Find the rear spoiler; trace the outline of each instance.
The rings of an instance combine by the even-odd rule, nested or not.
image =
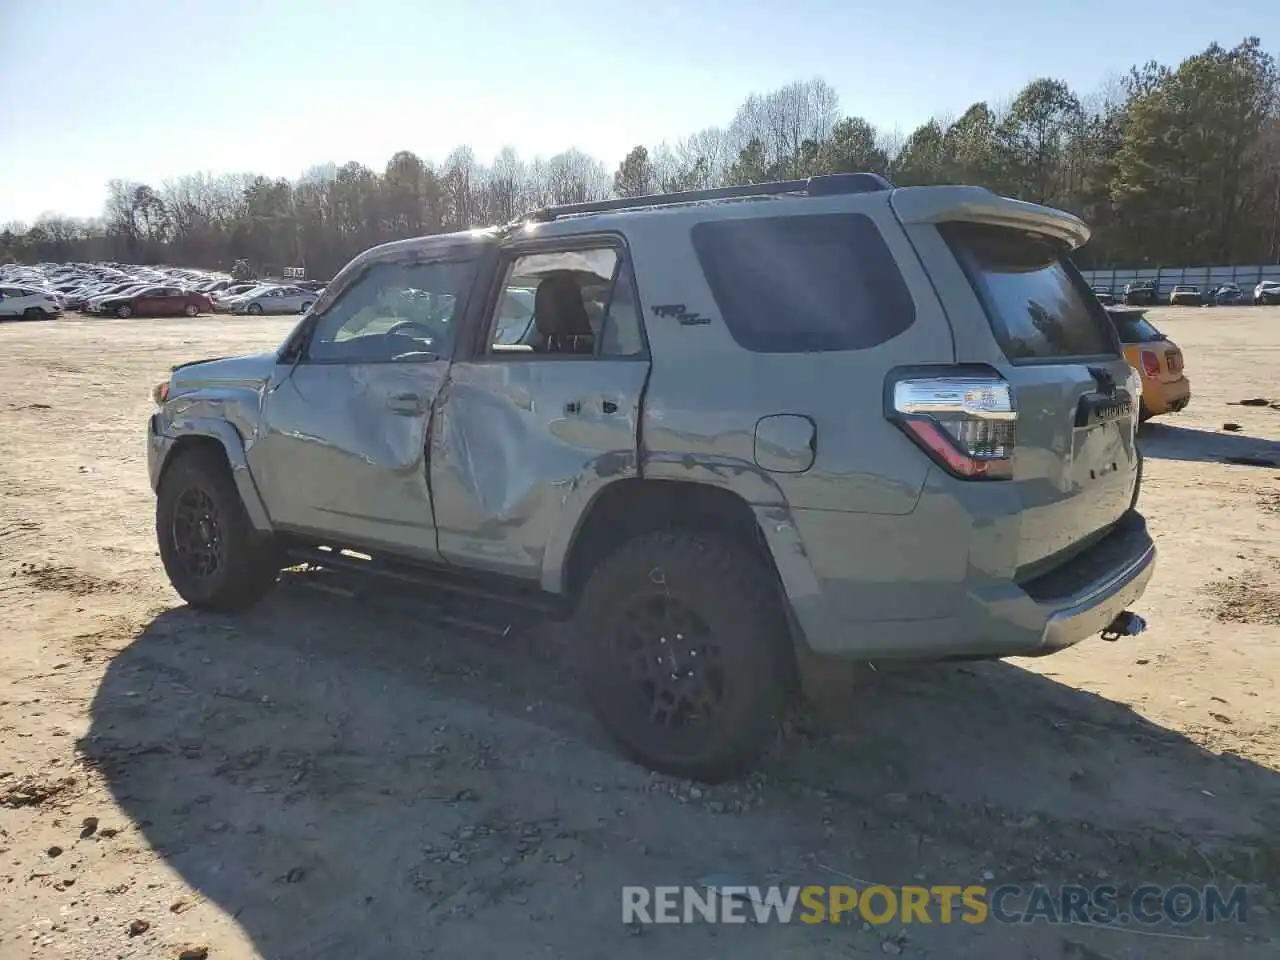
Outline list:
[[[935,224],[954,221],[982,223],[1036,232],[1063,241],[1071,250],[1082,246],[1090,237],[1089,227],[1078,217],[1058,209],[1001,197],[984,188],[971,186],[900,187],[891,194],[891,205],[902,224]]]

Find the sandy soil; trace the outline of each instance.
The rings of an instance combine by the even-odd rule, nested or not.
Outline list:
[[[1280,468],[1227,464],[1224,456],[1280,457],[1280,408],[1230,405],[1257,396],[1280,402],[1280,308],[1152,311],[1184,351],[1195,394],[1190,408],[1143,430],[1148,470],[1142,501],[1161,549],[1159,570],[1139,609],[1152,624],[1145,636],[1112,645],[1095,639],[1047,660],[868,670],[839,720],[799,711],[758,775],[714,790],[651,775],[616,758],[580,704],[552,628],[500,641],[463,638],[426,626],[411,607],[377,609],[315,591],[296,577],[251,614],[231,620],[187,611],[167,586],[156,554],[142,440],[150,387],[175,362],[276,344],[290,321],[203,318],[193,321],[66,321],[0,325],[0,616],[5,654],[0,679],[0,958],[175,958],[187,946],[214,958],[499,957],[844,957],[887,954],[944,958],[1257,958],[1277,956],[1280,856]],[[885,883],[1249,883],[1248,923],[1136,930],[1046,925],[624,926],[620,885],[694,883],[712,873],[751,883],[841,883],[844,876]]]

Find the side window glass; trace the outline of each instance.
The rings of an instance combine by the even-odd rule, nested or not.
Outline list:
[[[629,263],[624,259],[619,265],[613,288],[612,294],[603,323],[601,350],[601,356],[626,357],[640,356],[645,352],[640,308],[636,298],[636,290]]]
[[[619,252],[611,246],[591,249],[528,254],[514,258],[506,269],[494,316],[489,326],[488,353],[495,355],[527,353],[554,356],[592,356],[604,352],[620,355],[616,349],[601,351],[610,342],[611,307],[616,298],[615,279],[619,272]],[[625,314],[625,305],[618,308]]]
[[[893,255],[873,220],[862,213],[775,216],[703,221],[690,230],[695,252],[729,334],[745,349],[763,354],[861,350],[873,348],[905,332],[915,321],[915,303]]]
[[[460,303],[470,287],[476,271],[476,260],[426,263],[376,263],[344,291],[318,319],[307,354],[311,360],[357,362],[410,361],[449,356],[454,343]]]

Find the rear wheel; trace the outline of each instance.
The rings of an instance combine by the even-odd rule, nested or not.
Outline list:
[[[311,302],[306,302],[301,305],[300,313],[305,314],[310,310],[313,305]]]
[[[575,619],[575,647],[585,694],[605,728],[629,756],[660,772],[715,782],[745,771],[761,756],[779,725],[793,686],[794,658],[770,571],[747,549],[703,533],[666,531],[645,535],[625,543],[596,570],[585,586]]]
[[[47,316],[46,311],[40,307],[29,307],[24,310],[23,317],[29,320],[44,320]]]
[[[117,317],[123,319],[130,318],[133,314],[133,310],[128,304],[122,304],[116,308],[115,312]]]
[[[196,317],[199,313],[199,308],[193,304],[187,304],[184,309],[184,313],[187,317],[192,318]]]
[[[210,447],[197,447],[177,454],[178,459],[166,469],[157,496],[156,532],[161,559],[173,587],[192,607],[230,612],[253,605],[268,592],[277,579],[281,566],[274,542],[253,528],[224,457]]]
[[[250,303],[247,309],[247,313],[251,315],[261,315],[264,311],[260,303]]]

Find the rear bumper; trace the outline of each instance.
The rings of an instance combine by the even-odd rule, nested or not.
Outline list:
[[[1167,382],[1153,381],[1149,382],[1144,380],[1143,391],[1143,400],[1149,413],[1153,415],[1179,411],[1185,408],[1189,403],[1191,392],[1189,378],[1181,377],[1176,380]]]
[[[1038,610],[1047,615],[1040,642],[1025,655],[1042,655],[1058,651],[1101,632],[1114,619],[1142,596],[1154,572],[1156,548],[1147,531],[1144,518],[1134,510],[1101,543],[1066,565],[1069,569],[1080,563],[1080,570],[1061,569],[1048,576],[1056,578],[1062,573],[1068,578],[1083,575],[1083,580],[1073,585],[1070,593],[1059,597],[1049,597],[1037,603]],[[1103,560],[1093,572],[1086,572],[1089,565],[1097,563]]]
[[[1056,652],[1101,632],[1112,620],[1141,597],[1155,569],[1156,549],[1141,514],[1131,509],[1105,537],[1049,573],[1025,583],[985,581],[966,590],[953,615],[933,618],[848,622],[834,615],[833,603],[823,595],[790,596],[794,621],[808,647],[816,653],[856,659],[908,659],[995,658],[1007,656],[1038,656]],[[917,608],[928,608],[928,598],[922,596]]]

